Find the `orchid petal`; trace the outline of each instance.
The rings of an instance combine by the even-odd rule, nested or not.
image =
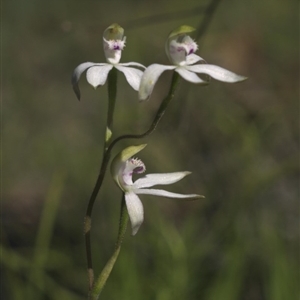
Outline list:
[[[79,101],[80,99],[80,91],[79,87],[78,82],[83,72],[85,71],[92,66],[96,65],[100,65],[99,64],[91,62],[86,62],[77,66],[74,70],[72,76],[71,81],[73,88],[74,91]]]
[[[184,67],[179,67],[175,69],[176,72],[180,74],[181,77],[190,82],[198,84],[207,84],[207,82],[198,77],[196,74],[187,70],[188,67],[186,66]]]
[[[186,59],[186,65],[190,65],[194,64],[199,61],[201,61],[205,62],[205,60],[199,56],[195,54],[191,54],[187,56]]]
[[[150,96],[153,90],[155,84],[162,73],[167,70],[171,70],[176,68],[176,66],[169,66],[157,64],[151,64],[145,71],[142,77],[140,86],[139,91],[139,99],[143,101],[149,99]]]
[[[175,172],[171,173],[152,174],[148,174],[144,177],[138,179],[134,182],[133,186],[135,189],[139,189],[156,185],[163,185],[172,184],[179,181],[183,178],[191,173],[192,172]]]
[[[127,80],[127,81],[134,90],[138,91],[143,73],[141,70],[134,68],[117,65],[115,67],[124,74]]]
[[[164,190],[156,189],[138,189],[133,191],[135,192],[133,193],[140,194],[146,194],[150,195],[161,196],[169,198],[192,198],[194,199],[199,198],[203,198],[203,196],[195,194],[182,194],[170,192]]]
[[[186,69],[192,72],[207,74],[215,79],[220,81],[233,83],[236,82],[242,81],[247,79],[247,77],[241,76],[230,71],[215,65],[203,64],[199,64],[201,65],[186,66]]]
[[[109,72],[113,67],[113,66],[108,64],[104,64],[101,66],[94,66],[89,68],[87,72],[87,79],[88,83],[92,85],[95,89],[96,88],[101,85],[104,85],[106,81]]]
[[[139,63],[133,62],[130,62],[126,63],[121,63],[117,65],[122,66],[135,66],[140,67],[144,69],[145,69],[147,68],[143,65]]]
[[[125,193],[125,200],[127,208],[127,209],[131,223],[132,231],[132,235],[135,235],[143,222],[144,218],[144,212],[142,203],[138,196],[134,193],[130,192],[131,193]]]

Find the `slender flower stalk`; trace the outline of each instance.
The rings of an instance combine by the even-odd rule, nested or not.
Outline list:
[[[125,134],[119,137],[112,141],[109,148],[113,148],[116,143],[124,139],[138,139],[143,138],[150,135],[156,128],[158,124],[164,115],[169,104],[174,97],[175,96],[175,92],[179,84],[179,77],[178,73],[173,73],[172,79],[168,95],[164,98],[161,104],[158,109],[156,114],[149,128],[144,133],[138,134]]]
[[[108,104],[107,119],[106,130],[104,148],[104,152],[106,151],[110,140],[112,136],[112,131],[114,112],[115,107],[117,92],[117,72],[115,68],[111,70],[111,71],[108,75]]]
[[[97,300],[98,299],[111,272],[117,259],[121,249],[121,245],[125,234],[126,232],[128,220],[129,219],[125,202],[125,197],[124,192],[122,196],[121,209],[119,225],[119,230],[118,237],[113,254],[112,255],[106,264],[101,273],[95,282],[89,294],[89,299],[93,300]]]

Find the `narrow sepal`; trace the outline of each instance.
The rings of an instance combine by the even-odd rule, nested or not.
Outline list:
[[[125,75],[126,79],[129,84],[134,90],[138,91],[140,86],[141,78],[143,74],[143,73],[141,70],[134,68],[118,65],[114,66]]]
[[[83,72],[85,71],[92,66],[97,65],[96,63],[90,62],[86,62],[77,66],[74,70],[72,74],[71,81],[73,88],[74,91],[76,95],[79,101],[81,96],[79,87],[78,82]]]
[[[107,79],[108,74],[113,67],[113,65],[108,64],[104,64],[100,66],[94,66],[90,67],[87,71],[87,80],[89,84],[96,88],[99,86],[100,86],[104,85]]]
[[[143,205],[141,201],[138,196],[134,193],[127,193],[125,194],[125,198],[128,214],[130,219],[132,230],[132,235],[135,235],[143,222],[144,218],[144,212]]]
[[[204,198],[204,196],[196,194],[182,194],[170,192],[164,190],[158,189],[139,189],[133,191],[137,194],[145,194],[159,196],[170,198],[174,198],[189,199],[193,199]]]
[[[157,81],[159,77],[163,72],[167,70],[171,70],[176,68],[176,66],[169,66],[157,64],[151,64],[145,71],[141,79],[141,81],[139,91],[139,100],[143,101],[149,99],[150,96]]]
[[[223,68],[215,65],[205,64],[198,64],[200,65],[186,66],[186,69],[192,72],[201,73],[206,74],[217,80],[225,82],[233,83],[243,81],[247,79],[247,77],[239,75]]]
[[[179,181],[189,174],[191,174],[191,172],[186,171],[184,172],[163,173],[153,174],[148,174],[144,177],[137,179],[134,183],[134,188],[138,188],[139,189],[149,187],[151,187],[155,185],[166,185],[175,183]]]

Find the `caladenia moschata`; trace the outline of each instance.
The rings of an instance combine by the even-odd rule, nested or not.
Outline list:
[[[198,50],[197,44],[189,35],[194,29],[189,26],[182,26],[171,32],[166,42],[166,52],[172,65],[168,66],[157,64],[152,64],[143,72],[145,68],[142,64],[136,62],[120,63],[121,55],[125,46],[126,38],[124,34],[124,29],[117,24],[112,24],[103,32],[103,47],[107,63],[86,62],[77,66],[72,75],[72,87],[79,101],[80,93],[78,82],[82,74],[86,72],[87,81],[95,88],[104,85],[108,80],[108,111],[103,156],[99,174],[88,204],[85,218],[84,227],[88,274],[88,284],[89,288],[88,299],[94,300],[98,298],[112,270],[120,252],[121,246],[126,231],[128,220],[131,224],[132,236],[137,233],[144,219],[144,208],[139,196],[143,194],[180,199],[193,200],[205,197],[197,194],[181,194],[167,191],[163,189],[151,188],[156,185],[168,185],[178,182],[191,173],[187,171],[167,173],[147,174],[134,181],[131,177],[135,174],[143,174],[146,169],[144,162],[134,156],[144,148],[146,144],[127,147],[114,158],[111,164],[111,173],[117,185],[122,191],[121,209],[118,235],[114,251],[102,270],[99,276],[95,278],[92,260],[91,241],[92,213],[95,201],[104,179],[110,160],[112,150],[117,143],[125,139],[139,139],[150,135],[157,127],[175,93],[180,77],[190,82],[200,84],[207,84],[210,77],[221,81],[233,83],[245,80],[246,78],[217,66],[208,64],[200,57],[194,53]],[[124,134],[112,140],[112,129],[115,103],[117,92],[117,71],[122,72],[130,86],[139,93],[139,100],[145,100],[149,98],[159,77],[166,70],[174,70],[173,76],[167,96],[163,99],[151,124],[146,132],[139,134]],[[204,75],[203,79],[196,74]]]
[[[165,51],[172,65],[152,64],[146,69],[142,77],[139,92],[139,98],[141,101],[149,99],[154,88],[155,84],[162,73],[167,70],[173,70],[179,74],[185,80],[192,83],[204,85],[208,84],[208,80],[200,78],[196,73],[207,75],[217,80],[230,83],[235,83],[247,79],[246,77],[238,75],[221,67],[215,65],[207,64],[205,60],[194,53],[199,49],[197,44],[188,34],[194,31],[195,29],[189,26],[184,25],[171,32],[165,44]]]
[[[157,185],[169,185],[177,182],[191,173],[187,171],[167,173],[149,174],[140,178],[133,182],[132,178],[133,174],[141,174],[145,172],[146,168],[144,163],[140,159],[132,157],[144,148],[147,144],[143,144],[138,146],[130,146],[119,153],[112,162],[111,167],[111,173],[115,181],[125,195],[125,201],[131,224],[132,230],[132,235],[136,234],[144,219],[144,211],[142,203],[138,195],[142,195],[143,194],[159,196],[170,198],[191,199],[195,199],[204,198],[204,196],[193,194],[180,194],[158,189],[151,189],[150,187]]]
[[[134,90],[138,91],[140,85],[140,81],[143,73],[144,72],[137,68],[146,69],[142,64],[136,62],[120,63],[122,52],[125,46],[126,38],[124,35],[124,29],[115,23],[105,29],[103,36],[103,48],[107,63],[84,62],[77,66],[73,72],[71,81],[73,89],[79,101],[81,96],[78,82],[82,74],[82,73],[86,71],[86,78],[89,84],[95,88],[104,85],[108,78],[108,89],[109,103],[107,119],[106,138],[105,136],[106,141],[105,146],[106,147],[112,135],[113,116],[117,91],[117,76],[116,69],[124,74],[127,81]]]
[[[72,83],[74,91],[79,101],[81,95],[79,89],[78,82],[83,72],[87,71],[86,76],[88,83],[95,88],[104,85],[107,79],[109,72],[114,68],[121,72],[125,75],[127,81],[134,90],[138,91],[140,85],[140,81],[143,73],[144,72],[136,68],[146,69],[142,64],[135,62],[124,63],[120,63],[122,52],[125,47],[126,38],[124,35],[124,29],[117,24],[113,24],[104,31],[103,36],[103,47],[107,63],[102,63],[86,62],[81,64],[77,66],[73,72],[72,77]]]

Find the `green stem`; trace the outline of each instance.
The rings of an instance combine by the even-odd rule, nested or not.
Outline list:
[[[125,196],[123,192],[123,195],[121,205],[121,209],[119,226],[119,230],[118,237],[115,247],[115,249],[112,255],[106,264],[98,278],[95,283],[91,291],[89,299],[93,300],[97,300],[98,299],[101,292],[112,270],[120,252],[122,242],[124,238],[126,231],[128,220],[129,219],[125,201]]]
[[[116,248],[120,247],[122,243],[127,227],[127,225],[129,217],[126,205],[125,198],[125,194],[123,193],[121,205],[121,211],[119,225],[119,231],[116,246]]]
[[[117,70],[116,68],[112,68],[108,75],[108,103],[107,124],[106,128],[105,145],[105,149],[106,151],[109,142],[112,135],[113,118],[116,100],[117,92]]]
[[[102,185],[105,175],[110,158],[113,147],[121,140],[129,138],[137,139],[142,138],[151,134],[156,128],[159,122],[163,116],[170,102],[173,98],[179,81],[179,75],[174,71],[169,92],[162,102],[153,121],[151,125],[147,131],[141,134],[134,135],[130,134],[123,135],[115,139],[109,144],[104,152],[102,160],[101,166],[97,180],[88,204],[84,224],[84,231],[86,251],[88,272],[89,292],[92,288],[94,283],[94,273],[92,263],[91,240],[91,217],[94,204],[99,191]]]
[[[164,99],[161,104],[153,121],[151,125],[147,131],[141,134],[126,134],[119,137],[112,141],[108,148],[108,151],[111,151],[115,144],[124,139],[139,139],[147,136],[151,134],[156,128],[159,122],[163,116],[169,104],[173,98],[175,94],[175,92],[179,82],[179,74],[175,72],[174,71],[171,84],[170,89],[168,94]]]
[[[109,162],[110,154],[106,155],[107,148],[112,134],[113,118],[116,100],[117,90],[117,72],[116,68],[112,68],[108,75],[108,105],[107,120],[105,137],[103,157],[101,167],[97,181],[93,191],[87,208],[86,215],[84,221],[84,230],[86,250],[87,262],[88,272],[88,276],[89,292],[93,286],[94,280],[94,273],[92,263],[91,238],[90,232],[91,230],[91,216],[94,202],[97,196],[99,190],[103,181],[108,162]]]
[[[198,27],[196,31],[196,40],[199,40],[204,34],[207,30],[211,22],[215,12],[221,0],[212,0],[205,9],[204,16]]]

